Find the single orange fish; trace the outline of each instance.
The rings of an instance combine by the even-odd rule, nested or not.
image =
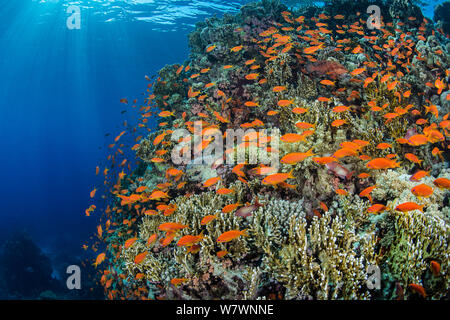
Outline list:
[[[336,127],[342,126],[343,125],[349,122],[346,121],[348,120],[342,119],[336,119],[338,120],[334,120],[331,124],[331,126]]]
[[[174,278],[172,279],[171,279],[170,283],[175,286],[178,286],[190,280],[186,279],[187,278]]]
[[[433,189],[429,186],[425,184],[421,184],[412,188],[411,191],[415,196],[420,197],[428,197],[432,195],[433,193]]]
[[[387,207],[381,204],[374,204],[368,208],[368,212],[371,213],[377,214],[382,212],[386,210],[387,208]]]
[[[232,241],[240,236],[248,236],[247,232],[246,234],[246,229],[245,229],[241,231],[239,230],[233,230],[222,233],[217,239],[217,242],[223,243]]]
[[[335,192],[339,195],[345,196],[349,194],[348,193],[346,190],[342,189],[336,189]]]
[[[277,105],[281,107],[286,107],[290,105],[295,101],[293,100],[282,100],[278,101]]]
[[[218,217],[215,215],[208,215],[203,218],[202,217],[201,224],[202,225],[206,225]]]
[[[208,53],[215,49],[217,46],[216,45],[212,45],[206,48],[206,52]]]
[[[238,203],[229,204],[223,207],[222,210],[223,213],[229,213],[235,211],[237,208],[238,207],[242,205],[241,203],[237,202]]]
[[[295,124],[296,127],[300,129],[307,129],[314,128],[315,126],[315,124],[312,124],[304,122],[299,122]]]
[[[125,249],[127,249],[131,247],[137,240],[137,238],[131,238],[127,240],[126,239],[124,246]]]
[[[287,89],[286,86],[277,86],[273,88],[273,92],[281,92]]]
[[[305,141],[305,137],[303,135],[294,133],[289,133],[284,135],[279,139],[287,143],[293,143],[301,141]]]
[[[219,176],[215,177],[209,179],[203,183],[203,187],[209,187],[215,185],[217,182],[221,180],[221,177]]]
[[[322,80],[319,82],[323,85],[330,86],[334,86],[335,84],[336,83],[330,80]]]
[[[259,77],[259,73],[252,73],[247,75],[244,77],[248,80],[254,80],[258,78]]]
[[[400,163],[399,163],[394,160],[389,159],[385,158],[375,158],[367,163],[366,166],[367,168],[372,169],[378,170],[391,168],[395,168],[400,166]]]
[[[218,258],[222,258],[223,257],[229,253],[227,250],[220,250],[222,251],[218,251],[216,254],[216,255]]]
[[[96,260],[93,265],[96,267],[102,263],[104,261],[106,256],[105,253],[101,253],[97,256]]]
[[[430,263],[430,268],[432,272],[435,276],[439,276],[440,275],[441,265],[436,261],[432,260]]]
[[[416,284],[413,283],[409,284],[409,286],[411,289],[413,291],[420,294],[423,298],[426,298],[427,295],[425,290],[423,286]]]
[[[358,68],[349,73],[353,76],[356,76],[364,72],[365,70],[366,72],[366,68]]]
[[[158,228],[159,230],[164,231],[172,232],[178,230],[186,228],[188,228],[188,225],[184,225],[180,223],[172,222],[168,222],[166,223],[162,223]]]
[[[339,161],[334,157],[315,157],[314,156],[313,161],[319,164],[324,165],[334,162],[335,162]]]
[[[217,190],[216,193],[218,194],[225,195],[230,194],[236,192],[232,189],[225,188],[221,188]]]
[[[415,174],[410,177],[410,181],[414,181],[417,182],[421,180],[421,179],[429,174],[429,171],[426,171],[420,170],[415,173]]]
[[[303,153],[299,152],[294,153],[290,153],[286,155],[281,158],[280,162],[287,164],[296,164],[306,159],[307,158],[315,155],[312,151],[312,149],[308,150],[308,151]]]
[[[180,238],[178,242],[177,241],[177,246],[191,246],[203,240],[204,238],[203,234],[201,234],[197,236],[190,235],[186,235]]]
[[[265,178],[262,181],[263,184],[270,185],[275,185],[285,181],[286,180],[290,178],[295,178],[292,174],[293,170],[292,170],[288,173],[277,173],[269,175]]]
[[[135,264],[139,264],[143,262],[148,253],[147,251],[140,253],[135,257],[134,262]]]
[[[406,203],[399,204],[395,209],[396,211],[407,212],[415,210],[420,210],[422,213],[423,211],[424,205],[421,206],[416,203],[412,202],[404,202]]]
[[[443,189],[450,189],[450,180],[446,178],[438,178],[433,181],[433,182],[438,188]]]
[[[424,160],[421,160],[415,155],[411,153],[407,153],[405,154],[405,158],[406,158],[410,161],[417,164],[419,164]]]

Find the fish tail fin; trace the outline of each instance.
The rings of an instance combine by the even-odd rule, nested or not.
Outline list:
[[[292,174],[294,169],[290,169],[292,170],[288,173],[288,177],[291,178],[295,178]]]
[[[247,237],[249,236],[247,232],[248,229],[245,229],[241,231],[241,235]]]

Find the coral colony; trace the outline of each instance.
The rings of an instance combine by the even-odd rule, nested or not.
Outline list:
[[[449,235],[450,229],[448,149],[450,92],[449,87],[449,36],[436,24],[424,18],[419,8],[410,0],[379,1],[380,19],[378,28],[368,28],[365,1],[341,1],[325,1],[325,6],[306,5],[292,10],[278,2],[264,1],[243,6],[239,14],[210,19],[198,24],[189,37],[191,53],[187,62],[164,67],[155,78],[148,78],[148,90],[142,103],[121,101],[139,113],[139,123],[133,128],[124,130],[109,147],[113,151],[103,172],[97,166],[97,174],[105,176],[104,198],[106,203],[93,248],[98,256],[94,264],[100,274],[99,279],[109,299],[435,299],[448,298],[449,280]],[[132,151],[139,164],[133,169],[125,156]],[[86,210],[88,216],[96,215],[96,205]],[[134,136],[135,142],[129,144],[122,141]],[[149,124],[151,119],[157,122],[156,129]]]

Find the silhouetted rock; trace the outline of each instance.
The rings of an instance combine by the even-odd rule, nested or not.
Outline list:
[[[434,20],[441,23],[443,31],[448,34],[450,34],[450,1],[447,1],[437,6],[436,7],[434,13]]]
[[[22,297],[37,297],[43,291],[50,289],[55,286],[55,281],[52,277],[52,269],[50,261],[48,257],[44,255],[40,248],[36,245],[28,235],[24,233],[16,233],[3,244],[0,254],[0,274],[5,287],[6,292],[11,296]]]

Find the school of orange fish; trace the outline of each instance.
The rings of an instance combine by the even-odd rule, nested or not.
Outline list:
[[[137,227],[141,217],[155,215],[171,216],[177,209],[176,205],[169,203],[170,199],[182,195],[189,197],[192,193],[213,190],[222,195],[232,194],[235,190],[223,186],[224,178],[219,175],[196,185],[188,179],[183,165],[172,165],[170,157],[172,144],[169,139],[174,129],[183,128],[194,134],[194,119],[200,118],[204,128],[225,132],[226,128],[264,128],[286,107],[299,117],[309,112],[307,108],[296,105],[294,97],[284,96],[289,84],[284,83],[268,88],[266,77],[273,71],[263,67],[269,63],[285,63],[282,57],[286,55],[293,57],[302,70],[308,64],[320,63],[316,56],[323,50],[331,50],[349,55],[364,54],[366,60],[355,69],[340,71],[346,76],[351,77],[352,89],[340,86],[340,75],[329,73],[315,79],[317,87],[327,88],[328,95],[318,96],[317,100],[338,118],[331,123],[330,131],[342,126],[352,126],[345,114],[363,115],[370,111],[371,117],[383,119],[385,126],[395,121],[404,121],[410,129],[407,136],[379,143],[352,138],[341,144],[339,149],[330,151],[331,155],[317,154],[312,148],[306,152],[292,152],[279,157],[283,165],[294,165],[310,157],[319,166],[339,168],[341,161],[348,157],[359,158],[367,170],[355,174],[344,172],[344,179],[370,179],[373,171],[399,168],[405,160],[415,164],[410,180],[418,183],[411,191],[419,201],[402,203],[392,209],[382,203],[374,203],[370,193],[378,186],[372,185],[359,192],[359,196],[370,202],[369,213],[378,214],[386,210],[394,210],[399,213],[415,210],[426,211],[419,198],[432,196],[435,188],[450,189],[450,181],[446,176],[434,179],[434,187],[419,182],[429,174],[415,150],[430,148],[435,161],[448,161],[448,135],[450,127],[449,114],[440,114],[436,105],[432,104],[424,92],[413,88],[404,80],[414,66],[412,61],[425,61],[416,48],[417,41],[426,41],[427,36],[440,32],[432,27],[427,20],[417,21],[413,16],[404,22],[382,24],[381,30],[370,31],[365,28],[366,21],[361,17],[350,22],[344,15],[329,16],[322,14],[315,18],[297,17],[285,10],[279,22],[274,22],[271,27],[239,45],[227,48],[229,55],[253,56],[237,65],[226,64],[205,68],[194,65],[174,66],[174,72],[180,80],[174,84],[160,78],[153,80],[146,76],[149,83],[143,105],[137,106],[137,99],[130,103],[126,98],[120,101],[140,114],[139,123],[132,129],[125,123],[126,129],[116,136],[109,148],[113,151],[103,169],[96,167],[96,175],[104,175],[103,198],[106,202],[101,224],[97,226],[96,242],[91,246],[94,251],[101,250],[93,264],[99,268],[103,267],[100,281],[109,299],[146,299],[149,290],[142,281],[144,274],[138,274],[133,280],[113,266],[120,265],[120,253],[138,240]],[[262,119],[256,119],[254,110],[261,108],[261,100],[243,101],[223,84],[219,85],[210,75],[212,68],[227,70],[238,70],[247,83],[253,83],[273,92],[280,98]],[[153,246],[169,247],[173,246],[186,247],[188,254],[195,254],[202,245],[204,234],[193,234],[180,237],[178,231],[190,226],[175,221],[160,224],[159,233],[151,234],[146,243],[149,249],[136,255],[134,264],[143,263]],[[150,162],[167,165],[165,182],[150,190],[125,156],[139,149],[140,143],[148,132],[157,132],[153,142],[154,152]],[[234,166],[231,172],[234,179],[248,185],[249,177],[259,179],[261,184],[275,188],[296,190],[297,185],[288,183],[298,172],[275,172],[269,166],[241,163]],[[190,109],[182,112],[172,110],[168,96],[158,96],[152,91],[155,86],[163,87],[167,85],[175,85],[184,90],[186,99],[192,99],[204,109],[194,115]],[[354,101],[362,100],[363,92],[377,83],[382,84],[399,102],[394,109],[387,103],[378,106],[376,99],[357,107]],[[298,120],[295,132],[282,132],[281,140],[285,143],[298,143],[314,137],[317,124]],[[449,89],[448,81],[450,72],[439,65],[434,65],[435,81],[424,83],[432,94],[440,95]],[[224,214],[235,214],[244,218],[262,205],[255,199],[254,203],[232,203],[221,208]],[[239,147],[247,148],[253,146],[270,150],[270,137],[252,133]],[[246,230],[228,230],[216,238],[219,244],[247,236]],[[246,122],[236,123],[230,105],[247,110]],[[409,288],[426,298],[425,289],[419,284],[411,283]],[[198,151],[205,150],[213,139],[207,139],[192,148]],[[363,151],[369,145],[380,151],[379,156],[373,157]],[[327,204],[320,201],[320,207],[313,211],[320,219],[321,211],[328,211]],[[430,267],[437,276],[440,272],[440,263],[431,260]],[[345,97],[349,105],[336,105],[332,97]],[[218,217],[206,214],[200,223],[204,226]],[[170,284],[178,286],[190,280],[185,278],[173,278]],[[218,44],[212,44],[204,49],[207,56],[218,49]],[[346,196],[350,190],[335,188],[336,196]],[[92,216],[98,208],[93,204],[85,212],[86,216]],[[148,128],[151,118],[158,118],[158,128]],[[412,97],[423,99],[425,105],[416,105],[411,102]],[[212,100],[222,106],[222,111],[215,110],[209,105]],[[120,143],[126,136],[137,135],[133,142]],[[418,34],[412,34],[408,29],[411,23],[418,27]],[[218,258],[224,258],[228,253],[223,250],[216,252]],[[200,80],[205,84],[201,90],[193,84]],[[448,61],[447,52],[434,52]],[[90,194],[90,198],[98,198],[96,187]],[[385,154],[392,149],[409,151]],[[191,135],[180,140],[186,142],[193,140]],[[234,31],[239,33],[244,31],[239,27]],[[176,118],[183,121],[173,125]],[[364,42],[354,40],[363,37]]]

